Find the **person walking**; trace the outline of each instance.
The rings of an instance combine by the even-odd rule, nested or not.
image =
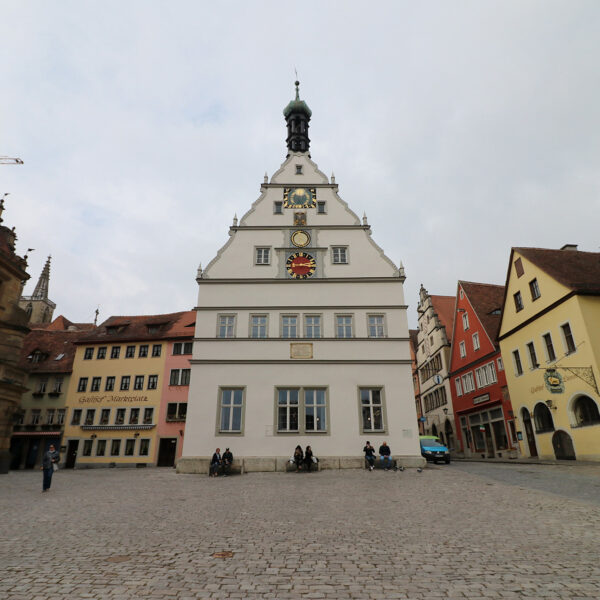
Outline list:
[[[375,461],[375,448],[371,445],[370,441],[367,441],[365,447],[364,445],[363,451],[365,454],[365,459],[368,465],[369,470],[373,472]]]
[[[43,488],[42,492],[47,492],[51,486],[51,482],[54,470],[57,470],[57,465],[59,461],[59,454],[56,450],[54,445],[50,444],[49,448],[44,454],[42,459],[43,481]]]

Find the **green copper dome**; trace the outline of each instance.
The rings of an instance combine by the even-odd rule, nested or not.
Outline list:
[[[295,81],[296,89],[296,96],[294,100],[290,101],[283,111],[284,117],[287,118],[291,114],[295,112],[301,112],[305,114],[310,118],[312,114],[312,112],[308,106],[304,101],[299,99],[299,81]]]

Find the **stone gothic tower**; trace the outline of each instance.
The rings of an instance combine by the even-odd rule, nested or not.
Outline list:
[[[30,324],[48,323],[51,322],[53,314],[56,304],[48,299],[51,255],[47,260],[38,281],[32,296],[22,296],[18,304],[28,315]]]

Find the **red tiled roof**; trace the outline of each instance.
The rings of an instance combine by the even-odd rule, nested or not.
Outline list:
[[[194,335],[194,327],[185,328],[190,322],[195,321],[195,313],[191,311],[180,312],[158,315],[118,316],[111,316],[94,330],[81,338],[78,343],[107,343],[119,341],[139,341],[163,339],[173,339],[189,337]]]
[[[72,327],[71,330],[86,331],[93,330],[96,326],[92,323],[73,323],[62,315],[59,316],[50,323],[42,323],[30,325],[31,329],[41,329],[53,331],[65,331]]]
[[[82,331],[58,331],[43,329],[34,329],[25,337],[19,360],[19,366],[29,372],[42,373],[50,372],[67,373],[72,371],[72,366],[75,353],[75,343],[88,332]],[[37,362],[32,362],[31,357],[36,351],[47,357]]]
[[[573,291],[579,293],[596,295],[600,294],[600,253],[571,250],[561,250],[534,248],[516,247],[512,250],[519,253],[553,278]]]
[[[459,284],[462,288],[488,336],[494,345],[497,345],[497,340],[501,319],[501,313],[505,290],[505,286],[463,281],[459,281]],[[496,310],[498,314],[491,314]]]
[[[451,341],[453,333],[453,328],[455,313],[455,297],[453,296],[430,295],[430,297],[434,310],[443,326],[445,326],[447,339],[450,343]]]

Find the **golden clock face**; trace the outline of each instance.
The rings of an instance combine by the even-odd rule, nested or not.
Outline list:
[[[294,246],[299,247],[303,247],[307,246],[310,242],[310,237],[309,233],[303,230],[297,230],[292,233],[291,237],[291,241]]]
[[[303,252],[298,252],[290,255],[286,262],[286,267],[289,274],[292,278],[299,279],[306,279],[314,274],[316,267],[316,260],[310,255]]]
[[[299,187],[297,188],[284,188],[283,193],[283,204],[284,208],[312,208],[316,207],[316,188],[303,188]]]

